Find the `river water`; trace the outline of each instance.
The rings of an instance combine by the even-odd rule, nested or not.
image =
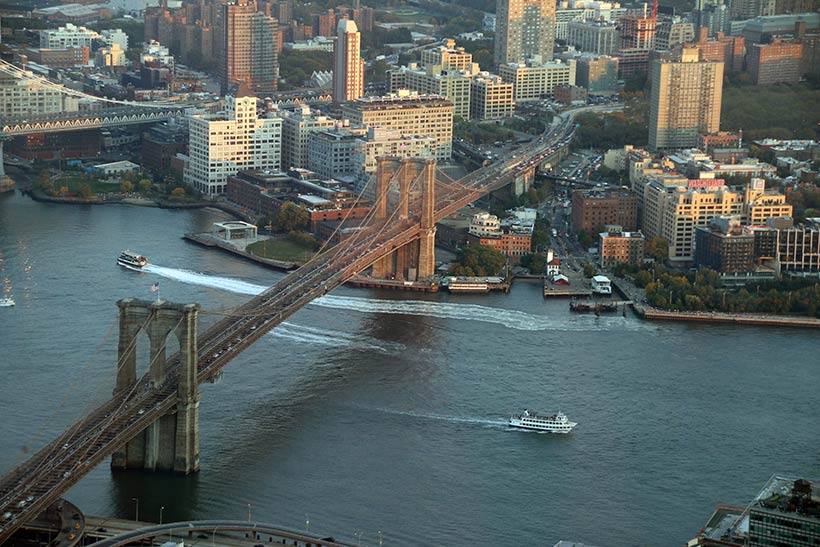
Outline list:
[[[163,505],[165,520],[228,518],[251,518],[374,546],[381,529],[385,546],[446,545],[450,547],[552,545],[561,538],[603,546],[680,546],[699,530],[717,503],[746,504],[773,473],[820,478],[817,332],[802,330],[644,322],[634,318],[570,315],[565,300],[543,301],[537,284],[518,282],[509,295],[420,295],[342,288],[303,309],[229,365],[220,383],[203,385],[201,409],[201,473],[186,477],[138,472],[114,472],[101,464],[66,495],[87,513],[134,518],[137,497],[141,519],[157,521]],[[192,245],[179,238],[185,231],[206,231],[222,214],[214,211],[174,211],[122,206],[72,206],[36,203],[16,193],[0,196],[0,275],[2,290],[16,299],[17,308],[0,308],[0,473],[7,471],[111,394],[116,356],[117,298],[151,298],[150,285],[158,281],[163,299],[203,304],[202,323],[209,323],[282,275],[222,253]],[[563,411],[579,425],[571,435],[560,436],[510,430],[504,419],[525,407]],[[148,255],[151,265],[145,273],[116,267],[115,257],[125,247]]]

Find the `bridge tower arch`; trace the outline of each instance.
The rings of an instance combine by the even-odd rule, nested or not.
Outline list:
[[[198,367],[197,326],[199,304],[176,304],[161,300],[153,302],[133,299],[124,299],[117,302],[119,309],[119,334],[117,370],[114,394],[119,395],[132,391],[161,389],[169,372],[169,364],[166,360],[166,346],[169,336],[175,336],[179,344],[177,402],[173,410],[150,425],[112,455],[111,465],[113,469],[137,469],[172,471],[185,474],[199,471],[199,407],[200,395],[197,377]],[[150,343],[148,372],[141,378],[137,379],[137,363],[136,340],[141,331],[147,333]]]
[[[377,157],[375,218],[384,220],[391,219],[396,222],[408,220],[419,223],[421,230],[421,238],[398,248],[373,264],[372,277],[384,279],[393,278],[404,281],[416,281],[434,275],[435,263],[434,247],[436,228],[434,219],[435,201],[435,176],[436,160],[431,158],[415,158]]]

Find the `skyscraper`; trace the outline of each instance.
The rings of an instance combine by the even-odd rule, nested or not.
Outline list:
[[[258,11],[255,0],[233,0],[223,5],[221,43],[218,52],[220,59],[220,79],[223,93],[239,82],[243,82],[256,94],[271,93],[276,90],[278,75],[277,20]]]
[[[341,19],[338,24],[337,31],[337,39],[334,46],[333,93],[334,103],[340,103],[361,98],[364,94],[364,61],[360,55],[360,34],[354,21],[346,19]]]
[[[719,130],[724,62],[700,61],[697,48],[683,48],[680,61],[653,61],[651,69],[651,90],[649,132],[649,146],[653,149],[665,149],[697,147],[699,133],[712,133]]]
[[[496,66],[508,63],[519,63],[540,55],[542,62],[552,60],[555,40],[556,16],[556,4],[554,0],[497,0],[497,9],[494,59]]]

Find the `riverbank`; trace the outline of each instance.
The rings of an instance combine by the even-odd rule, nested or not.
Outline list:
[[[103,205],[114,204],[167,209],[200,209],[210,207],[220,210],[242,220],[249,221],[255,220],[240,208],[225,202],[207,200],[191,201],[178,201],[167,199],[161,199],[147,198],[142,196],[126,194],[103,194],[91,198],[63,197],[49,196],[32,188],[30,189],[21,189],[22,193],[35,201],[50,203],[56,203],[74,205]]]
[[[811,328],[820,328],[820,319],[810,317],[782,316],[763,314],[712,312],[692,312],[657,309],[646,304],[644,291],[629,281],[623,278],[618,278],[610,274],[610,278],[614,287],[625,297],[631,300],[633,309],[638,317],[648,320],[696,322],[705,323],[726,323],[742,325],[790,327]]]
[[[238,248],[232,245],[228,242],[211,236],[207,234],[201,234],[187,233],[183,235],[183,239],[193,242],[206,247],[217,248],[221,250],[270,268],[287,271],[300,267],[303,263],[295,262],[283,261],[261,257]]]

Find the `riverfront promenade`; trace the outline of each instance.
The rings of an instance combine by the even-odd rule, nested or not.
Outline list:
[[[788,316],[782,316],[766,314],[732,313],[721,312],[675,311],[658,309],[647,305],[645,291],[624,278],[617,278],[609,272],[609,276],[613,286],[629,300],[633,301],[633,308],[639,317],[649,320],[680,321],[714,323],[725,323],[751,325],[811,328],[820,328],[820,319],[810,317]]]

